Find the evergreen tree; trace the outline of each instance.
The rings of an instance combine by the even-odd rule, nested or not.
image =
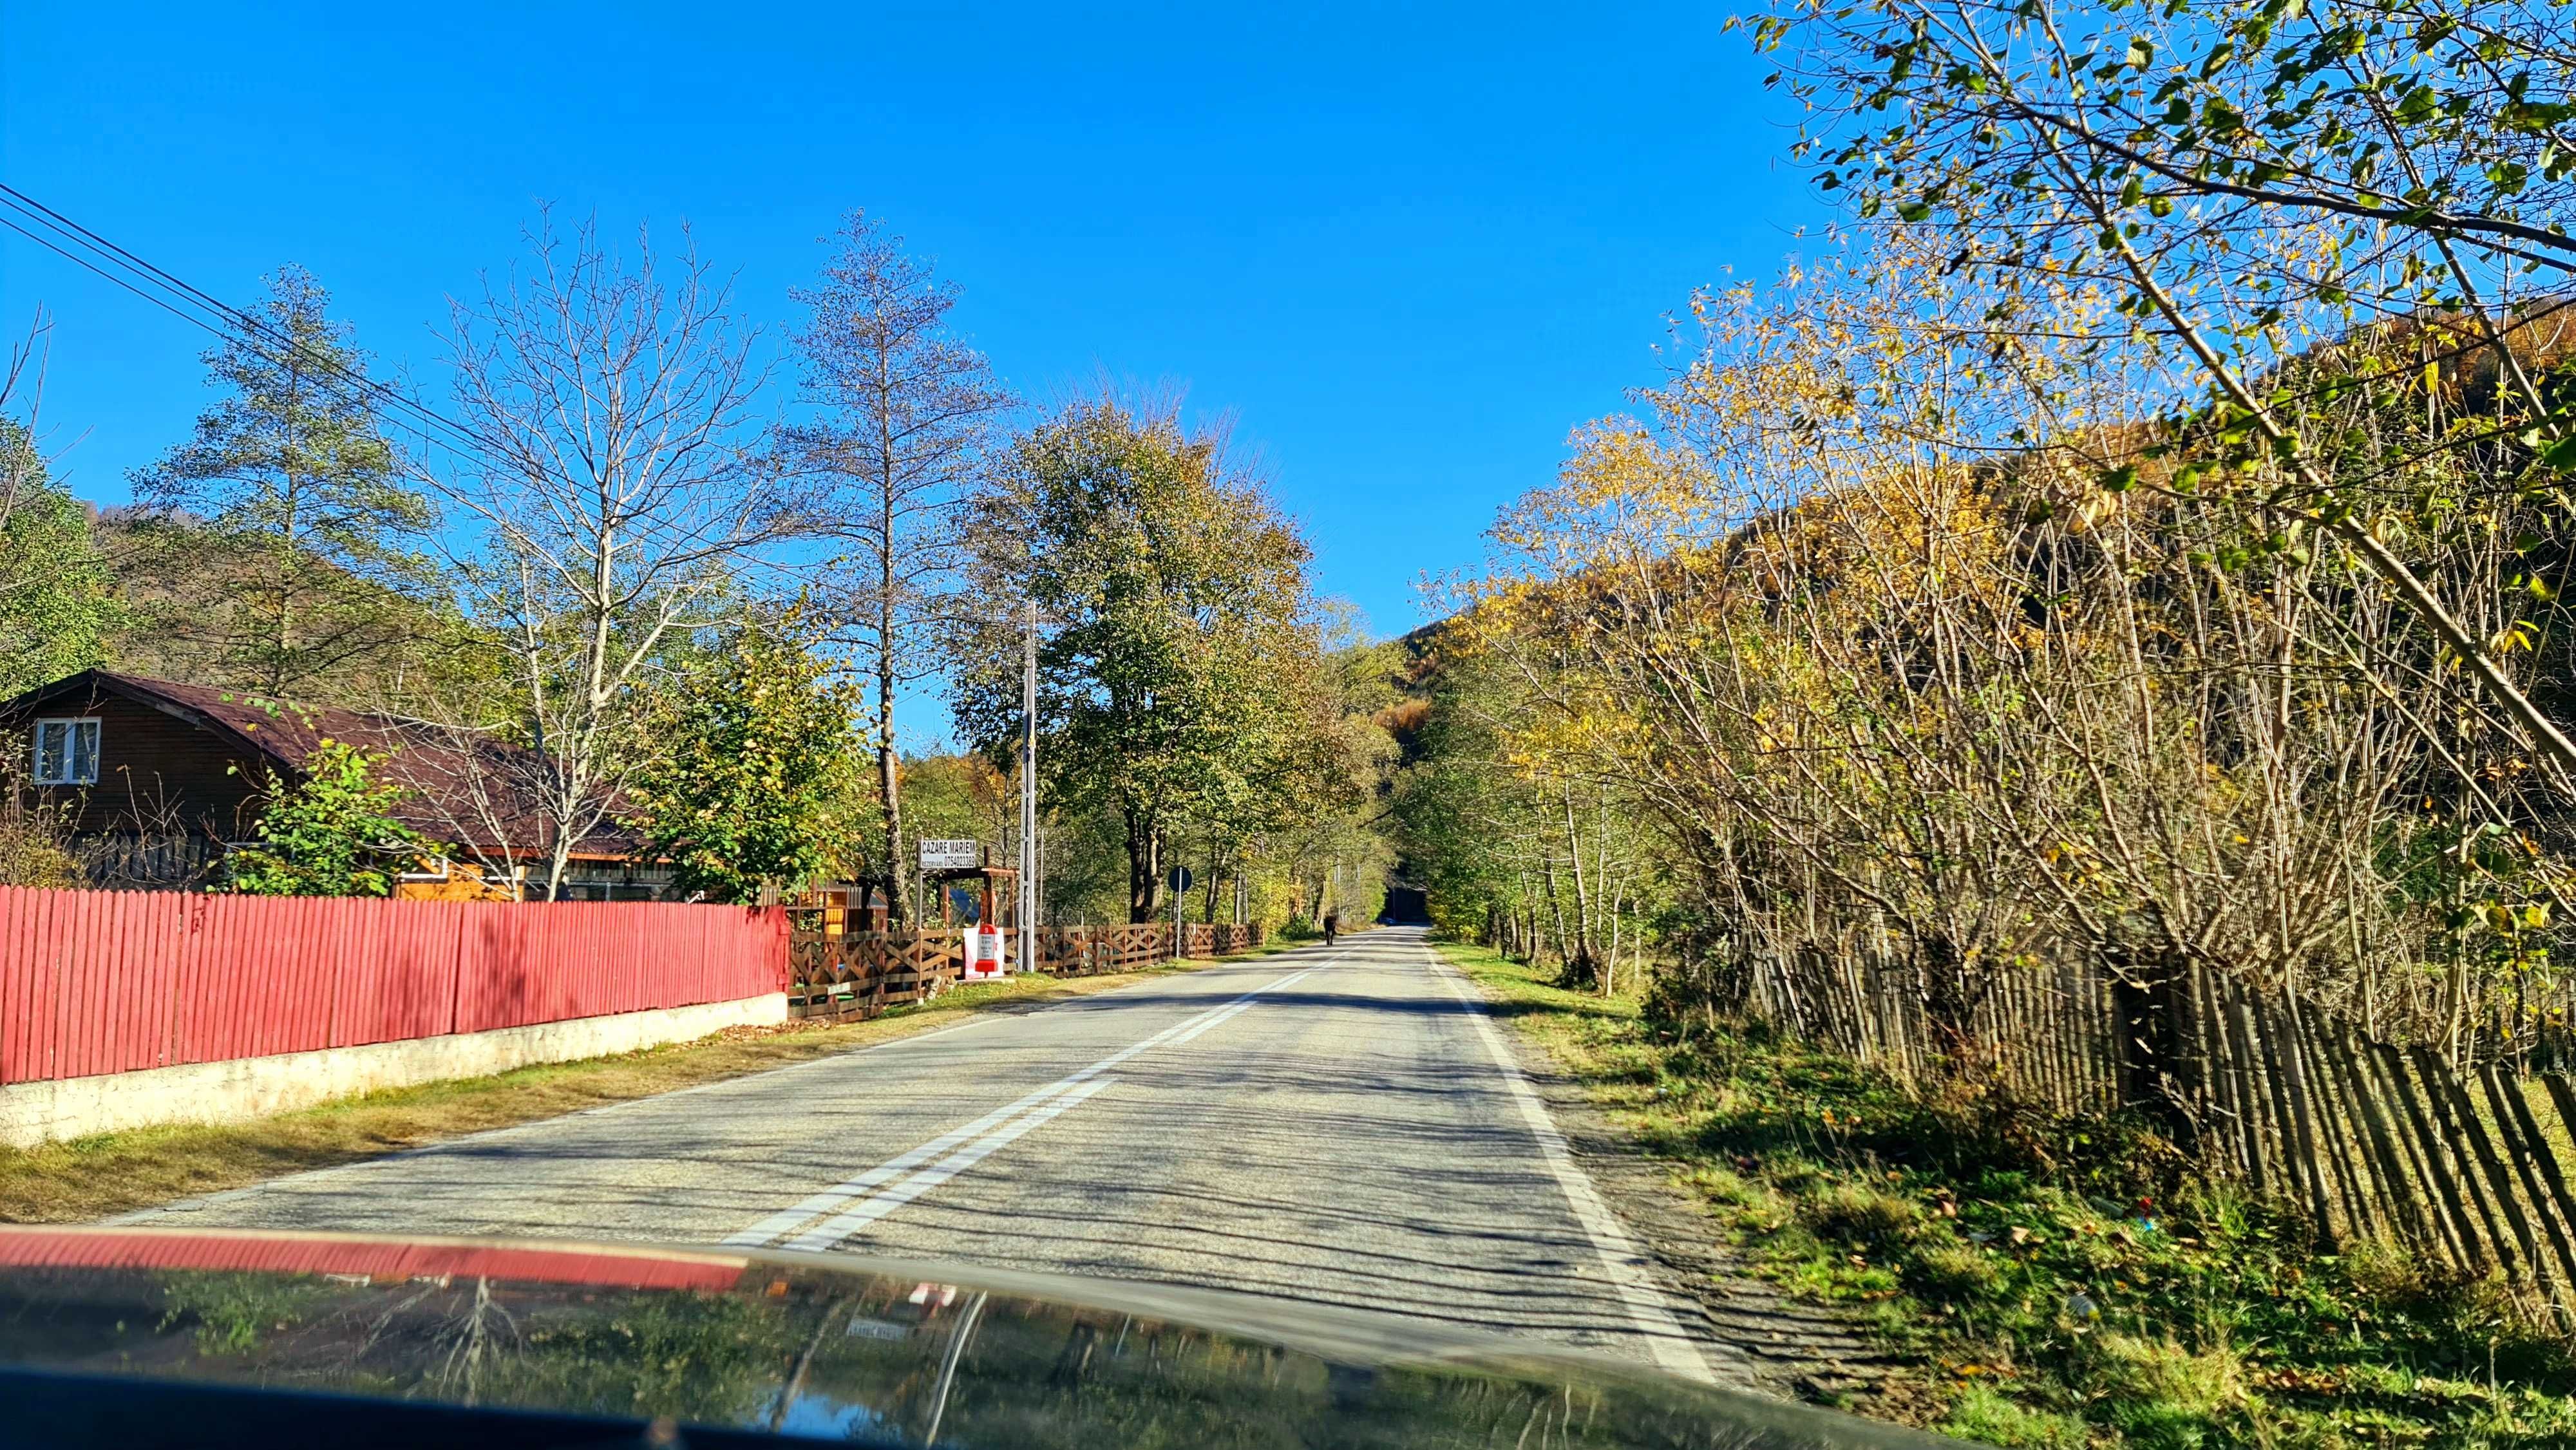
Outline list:
[[[291,266],[272,276],[257,336],[231,339],[204,355],[211,381],[228,395],[198,419],[193,436],[132,480],[153,527],[143,530],[145,579],[157,570],[165,583],[139,604],[143,623],[205,683],[284,696],[346,695],[372,688],[393,659],[413,647],[421,610],[409,597],[427,580],[427,565],[402,542],[431,524],[431,508],[405,484],[396,452],[384,436],[361,381],[367,361],[328,313],[328,295],[310,274]],[[218,571],[232,582],[213,594],[179,587],[177,581]]]

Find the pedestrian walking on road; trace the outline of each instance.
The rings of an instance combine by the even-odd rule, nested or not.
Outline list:
[[[1338,911],[1327,911],[1323,917],[1322,926],[1325,943],[1329,946],[1334,943],[1338,930]]]

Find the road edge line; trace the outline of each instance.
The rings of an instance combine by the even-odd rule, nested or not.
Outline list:
[[[1719,1384],[1697,1342],[1675,1312],[1670,1295],[1654,1278],[1649,1258],[1620,1222],[1575,1159],[1570,1145],[1511,1052],[1481,992],[1427,941],[1422,942],[1433,972],[1462,1004],[1500,1071],[1550,1170],[1639,1331],[1645,1336],[1656,1366],[1699,1383]]]

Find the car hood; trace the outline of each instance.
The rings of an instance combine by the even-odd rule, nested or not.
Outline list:
[[[151,1377],[274,1390],[633,1417],[846,1442],[1010,1447],[1269,1446],[1503,1447],[1928,1446],[1960,1443],[1741,1392],[1680,1381],[1620,1360],[1458,1332],[1432,1322],[1207,1291],[840,1256],[564,1243],[108,1229],[0,1229],[0,1367],[80,1376]]]

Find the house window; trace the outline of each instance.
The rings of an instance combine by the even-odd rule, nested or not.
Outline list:
[[[33,780],[36,784],[59,785],[92,785],[97,782],[100,733],[100,720],[93,718],[39,719],[34,726]]]

